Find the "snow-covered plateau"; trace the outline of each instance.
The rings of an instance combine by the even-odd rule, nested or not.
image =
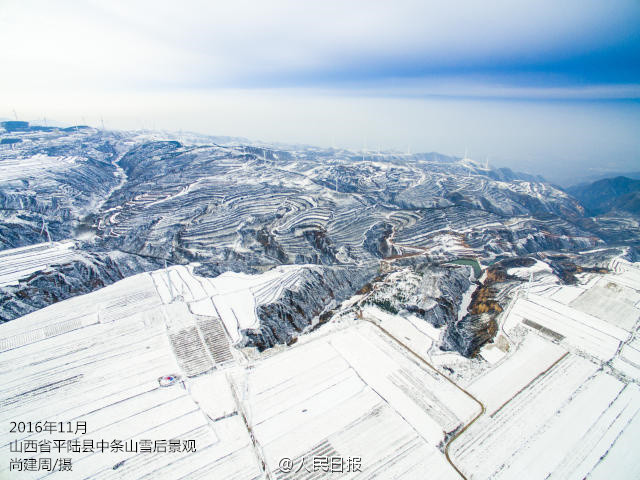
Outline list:
[[[267,146],[238,139],[189,135],[187,142],[159,132],[112,132],[83,127],[65,129],[34,127],[18,132],[0,132],[0,137],[20,140],[0,144],[0,421],[0,478],[225,479],[399,478],[408,479],[583,479],[640,478],[640,462],[634,449],[640,438],[640,274],[637,220],[609,217],[604,227],[571,196],[540,178],[437,154],[368,153],[308,147]],[[47,471],[15,467],[44,464],[50,457],[69,459],[71,471]],[[65,430],[81,421],[87,432]]]

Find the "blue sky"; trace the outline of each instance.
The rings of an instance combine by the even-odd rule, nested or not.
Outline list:
[[[411,144],[413,150],[434,150],[457,155],[465,150],[496,163],[558,177],[560,170],[573,171],[578,163],[586,168],[640,169],[640,1],[575,0],[430,2],[426,1],[119,1],[60,1],[1,0],[0,5],[0,61],[4,68],[0,80],[0,116],[11,116],[14,108],[21,117],[34,120],[45,116],[73,123],[97,123],[101,116],[114,128],[141,128],[190,129],[206,133],[244,136],[264,140],[305,142],[324,145],[330,141],[349,148],[364,148],[364,144],[399,149]]]

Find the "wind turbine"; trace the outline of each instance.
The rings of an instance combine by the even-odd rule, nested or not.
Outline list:
[[[365,135],[364,139],[363,154],[363,159],[362,157],[363,163],[365,160],[365,156],[367,152],[367,138]]]
[[[42,219],[42,226],[40,234],[41,235],[46,231],[48,242],[52,242],[48,229],[46,226],[45,221],[43,216]]]

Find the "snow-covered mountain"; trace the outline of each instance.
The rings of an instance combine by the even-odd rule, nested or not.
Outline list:
[[[114,132],[85,127],[58,128],[25,126],[0,133],[0,254],[5,259],[0,269],[0,320],[7,321],[68,297],[86,293],[133,274],[175,264],[197,264],[196,273],[211,277],[227,271],[259,273],[284,264],[316,265],[302,274],[298,290],[286,290],[268,304],[257,305],[261,328],[245,332],[246,343],[263,348],[290,341],[297,333],[377,277],[382,269],[398,259],[416,257],[426,265],[434,266],[460,258],[473,258],[485,264],[508,257],[546,251],[578,251],[605,245],[599,224],[586,216],[580,204],[566,193],[540,179],[502,169],[496,171],[473,161],[432,154],[376,153],[306,147],[288,147],[238,143],[232,138],[186,136],[183,144],[175,136],[154,132]],[[631,234],[630,244],[638,237],[637,230]]]

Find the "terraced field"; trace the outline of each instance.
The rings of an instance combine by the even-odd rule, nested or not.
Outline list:
[[[640,363],[640,272],[633,248],[609,244],[616,227],[631,226],[619,239],[634,241],[634,220],[588,219],[577,201],[541,179],[438,154],[361,153],[343,150],[267,145],[192,135],[183,143],[170,134],[43,128],[11,133],[23,141],[0,146],[0,416],[3,420],[62,421],[86,420],[93,438],[116,441],[195,441],[196,449],[180,452],[95,451],[80,449],[70,454],[74,471],[84,478],[320,478],[326,470],[319,460],[341,460],[346,478],[454,478],[636,478],[639,473],[634,449],[639,435]],[[10,441],[40,440],[33,432],[15,432],[0,441],[0,477],[10,476]],[[63,440],[90,439],[69,433]]]
[[[256,274],[284,265],[316,265],[320,270],[308,270],[306,286],[277,297],[286,304],[260,309],[258,322],[240,320],[240,324],[253,330],[245,338],[262,348],[291,340],[291,330],[277,326],[284,322],[299,331],[371,281],[384,266],[380,260],[419,255],[422,262],[437,264],[460,258],[475,258],[485,264],[504,257],[542,251],[574,251],[604,244],[590,229],[579,205],[562,191],[531,176],[486,168],[468,159],[462,160],[438,154],[404,155],[392,152],[365,155],[345,150],[247,144],[228,139],[190,135],[189,142],[180,143],[170,134],[111,132],[86,127],[66,129],[43,128],[11,133],[23,140],[0,150],[0,225],[0,247],[18,247],[73,239],[75,249],[28,259],[16,249],[4,252],[3,285],[12,284],[1,299],[0,318],[6,321],[79,292],[73,276],[82,276],[82,284],[97,288],[125,276],[165,265],[193,265],[196,275],[212,277],[229,271]]]

